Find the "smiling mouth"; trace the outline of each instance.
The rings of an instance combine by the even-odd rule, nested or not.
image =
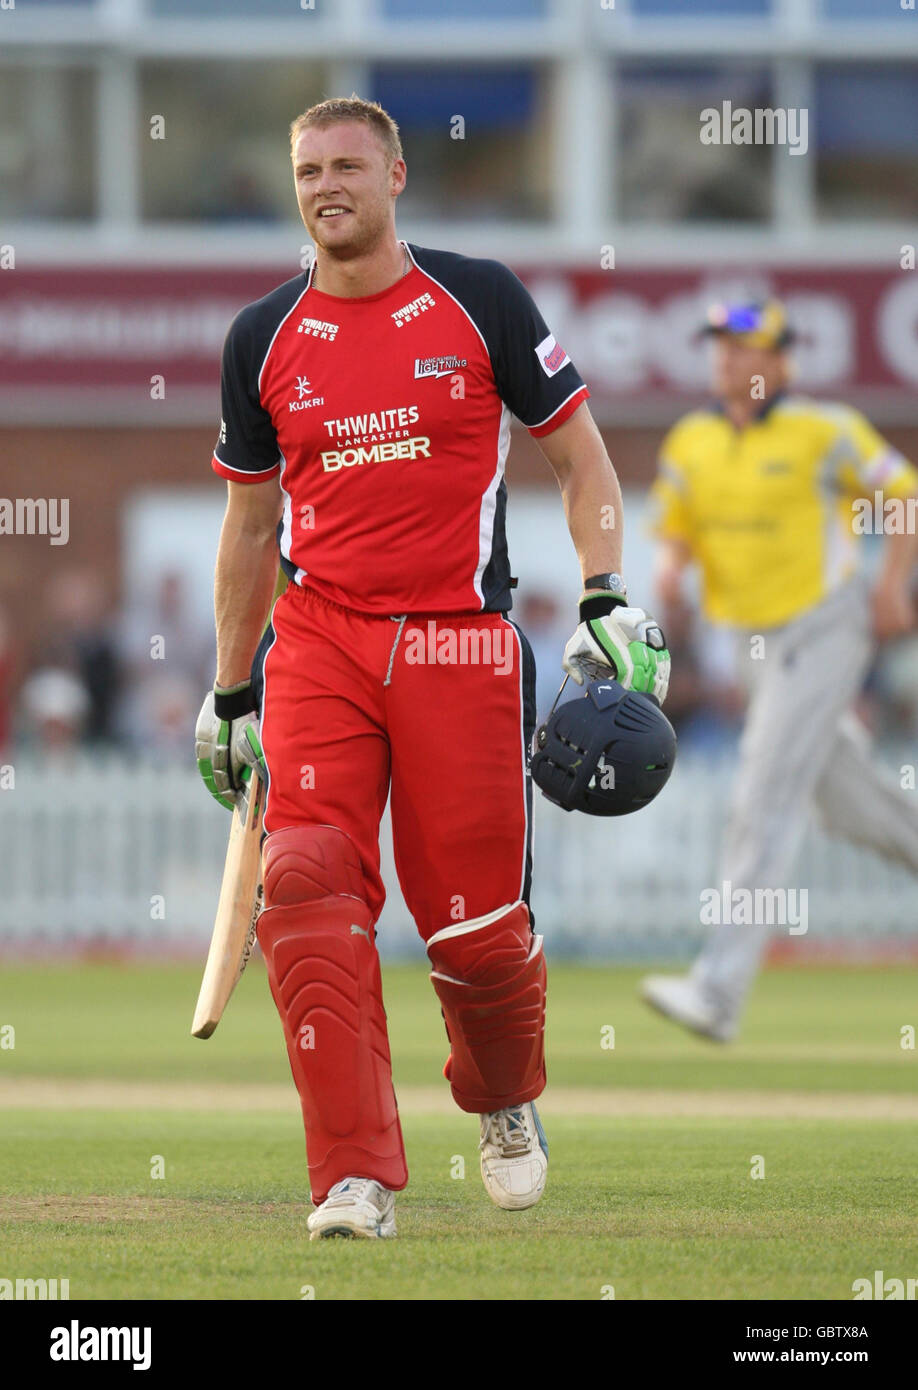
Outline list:
[[[320,209],[318,215],[321,220],[327,220],[347,214],[350,210],[344,207],[338,206],[331,206]]]

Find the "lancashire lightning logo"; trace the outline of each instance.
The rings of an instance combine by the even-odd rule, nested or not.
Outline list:
[[[431,377],[437,378],[453,373],[459,368],[467,366],[467,359],[458,357],[454,355],[443,355],[422,359],[415,359],[414,368],[415,379]]]
[[[298,393],[298,399],[302,400],[304,396],[313,394],[308,378],[304,376],[298,376],[296,382],[296,389]]]

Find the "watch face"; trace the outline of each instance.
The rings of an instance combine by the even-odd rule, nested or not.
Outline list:
[[[626,586],[623,577],[617,573],[611,573],[603,577],[603,579],[601,587],[611,592],[618,593],[624,595],[626,592]]]

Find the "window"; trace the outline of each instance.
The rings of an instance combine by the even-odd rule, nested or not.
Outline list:
[[[543,18],[546,14],[548,0],[433,0],[382,0],[382,14],[386,19],[467,20],[529,18]]]
[[[646,16],[661,15],[686,18],[690,20],[702,15],[739,17],[737,18],[767,16],[771,14],[773,0],[630,0],[633,13]]]
[[[194,220],[269,224],[298,218],[289,153],[289,124],[302,110],[325,97],[323,68],[307,62],[257,62],[183,63],[168,61],[144,65],[141,84],[143,121],[142,158],[143,215],[150,220]],[[150,120],[157,115],[164,119],[163,139],[150,138]]]
[[[900,0],[822,0],[822,10],[825,17],[869,21],[888,21],[899,20],[914,23],[916,17],[914,11],[908,12],[903,9]]]
[[[211,16],[217,19],[239,18],[249,20],[287,18],[314,18],[323,13],[330,0],[313,0],[313,5],[308,9],[298,0],[242,0],[148,0],[152,13],[163,16],[204,18]]]
[[[710,108],[722,114],[724,102],[730,100],[733,108],[762,109],[771,105],[771,78],[766,68],[733,66],[697,67],[627,64],[621,71],[619,83],[620,159],[620,207],[624,220],[750,222],[768,220],[772,209],[772,150],[766,145],[706,144],[701,141],[702,112]]]
[[[373,95],[399,123],[408,169],[408,185],[400,201],[401,215],[464,221],[536,219],[550,215],[551,124],[543,74],[533,66],[497,65],[484,67],[380,66],[373,71]]]
[[[913,219],[918,216],[918,64],[876,64],[827,64],[818,66],[815,73],[817,210],[826,218]]]
[[[95,140],[93,112],[94,76],[84,69],[26,65],[15,69],[3,68],[0,83],[0,216],[5,220],[41,218],[89,219],[94,212]]]

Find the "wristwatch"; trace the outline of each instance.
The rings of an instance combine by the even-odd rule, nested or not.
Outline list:
[[[586,579],[584,583],[584,593],[599,590],[613,594],[621,598],[623,602],[627,604],[627,591],[625,581],[621,574],[612,572],[595,575]]]
[[[627,593],[624,579],[621,574],[612,572],[595,575],[586,579],[579,606],[580,622],[608,615],[615,607],[628,605]]]

